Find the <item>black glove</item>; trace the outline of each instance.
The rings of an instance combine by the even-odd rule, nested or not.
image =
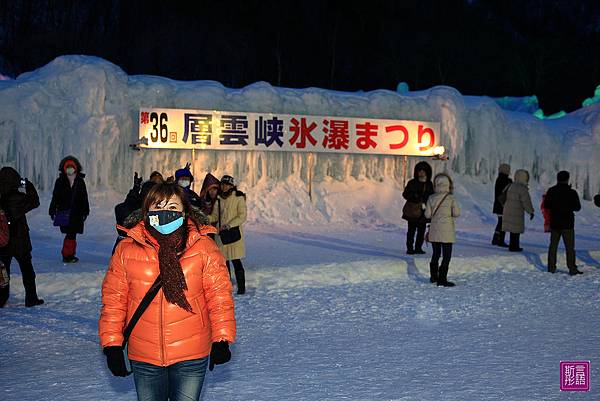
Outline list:
[[[219,342],[212,343],[212,346],[209,361],[209,369],[211,372],[214,368],[214,365],[217,365],[227,363],[231,358],[231,353],[229,349],[228,341],[221,341]]]
[[[126,377],[131,373],[127,371],[123,351],[123,347],[119,346],[109,346],[105,347],[103,351],[107,358],[107,365],[109,369],[114,376],[122,377]]]
[[[136,188],[140,188],[142,184],[143,179],[142,177],[138,177],[138,173],[136,172],[135,171],[134,178],[134,187]]]
[[[533,220],[534,218],[534,213],[530,213],[530,220]]]

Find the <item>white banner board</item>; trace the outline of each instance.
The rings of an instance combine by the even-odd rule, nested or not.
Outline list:
[[[330,116],[295,115],[272,113],[237,112],[205,110],[145,108],[140,110],[139,119],[139,135],[141,147],[163,149],[236,150],[266,151],[310,152],[425,156],[432,156],[443,152],[440,147],[440,124],[435,122]]]

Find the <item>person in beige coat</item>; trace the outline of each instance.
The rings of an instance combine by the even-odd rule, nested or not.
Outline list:
[[[215,238],[226,260],[228,269],[230,269],[230,261],[233,265],[237,284],[237,294],[245,294],[245,273],[241,259],[245,256],[245,248],[244,235],[242,227],[247,218],[246,195],[237,189],[235,185],[234,178],[228,175],[224,175],[220,181],[220,193],[217,198],[217,201],[213,210],[209,217],[210,222],[216,224],[220,233],[225,230],[234,229],[238,226],[240,233],[240,239],[234,242],[227,244],[223,244],[219,235]]]
[[[534,210],[528,188],[529,177],[529,173],[525,170],[520,169],[515,172],[514,178],[514,182],[507,187],[505,196],[506,200],[504,204],[503,215],[502,231],[506,231],[510,233],[509,251],[514,252],[519,252],[523,250],[520,246],[520,234],[524,233],[525,228],[524,213],[528,213],[531,221],[534,217]]]
[[[431,242],[433,247],[433,252],[430,264],[430,282],[437,282],[438,286],[453,287],[455,284],[447,280],[447,275],[451,258],[453,244],[455,241],[455,218],[460,217],[460,205],[453,195],[453,182],[448,174],[440,173],[434,179],[434,189],[435,193],[428,198],[425,210],[425,217],[432,220],[429,229],[429,242]],[[438,267],[440,255],[442,258],[442,264]]]

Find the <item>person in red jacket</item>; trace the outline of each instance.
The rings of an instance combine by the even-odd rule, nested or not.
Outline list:
[[[123,349],[124,329],[147,292],[160,274],[162,284],[159,291],[134,327],[129,338],[127,352],[131,363],[138,399],[149,400],[186,399],[195,400],[199,398],[207,365],[210,370],[216,365],[228,362],[231,356],[229,345],[235,341],[236,327],[232,289],[224,258],[208,233],[216,233],[216,229],[208,225],[205,215],[192,208],[182,188],[173,182],[154,185],[144,200],[140,220],[129,229],[122,227],[128,236],[118,244],[102,285],[102,307],[99,322],[99,337],[111,372],[116,376],[128,375]]]

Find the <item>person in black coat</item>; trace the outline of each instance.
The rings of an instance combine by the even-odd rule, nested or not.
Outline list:
[[[9,225],[9,243],[0,249],[0,259],[10,274],[10,265],[13,257],[17,260],[22,274],[22,279],[25,290],[25,306],[30,307],[43,304],[43,300],[38,298],[36,287],[35,276],[31,254],[32,248],[26,214],[40,205],[38,194],[32,183],[25,179],[22,179],[17,171],[10,167],[3,167],[0,171],[0,208],[5,212]],[[0,289],[0,307],[4,306],[9,297],[9,286]]]
[[[414,170],[414,178],[408,182],[403,192],[403,198],[407,201],[403,210],[403,214],[402,218],[408,221],[407,242],[406,241],[407,250],[407,254],[425,254],[422,248],[427,224],[430,220],[426,219],[424,213],[426,203],[430,195],[434,193],[432,178],[432,167],[426,162],[423,161],[416,164]]]
[[[600,207],[600,194],[596,194],[598,195],[595,195],[594,200],[594,204],[598,207]]]
[[[191,164],[187,163],[185,167],[177,170],[175,173],[175,177],[177,184],[184,188],[185,193],[192,206],[202,209],[203,205],[200,198],[198,194],[193,191],[190,186],[194,182],[194,178],[189,168]]]
[[[548,272],[553,273],[556,271],[556,259],[558,244],[562,236],[562,238],[566,249],[567,263],[570,275],[584,274],[576,267],[575,240],[574,228],[575,226],[575,217],[574,212],[581,210],[581,205],[579,197],[577,193],[569,184],[570,174],[566,171],[560,171],[557,175],[557,179],[558,183],[547,191],[544,201],[544,207],[550,211],[550,223],[551,235],[548,253]]]
[[[117,204],[114,208],[117,227],[118,236],[114,245],[112,253],[114,254],[116,247],[121,240],[125,238],[127,234],[118,227],[125,227],[125,220],[135,211],[141,209],[143,201],[146,195],[155,184],[164,182],[162,175],[156,171],[150,175],[150,179],[142,184],[143,178],[138,176],[136,171],[134,175],[134,184],[132,188],[128,193],[124,202]]]
[[[495,194],[493,206],[493,213],[497,215],[498,221],[495,230],[492,242],[492,245],[496,245],[502,247],[508,247],[505,241],[505,233],[502,229],[502,218],[504,206],[499,199],[500,196],[507,187],[514,181],[510,178],[511,168],[509,164],[501,164],[499,167],[499,171],[498,176],[495,182]]]
[[[61,232],[65,234],[62,250],[63,263],[76,263],[79,259],[75,256],[77,244],[76,239],[76,234],[83,234],[85,221],[90,212],[87,191],[81,164],[74,156],[67,156],[59,163],[59,176],[55,183],[51,202],[49,208],[49,214],[55,225],[59,225]],[[57,214],[66,212],[68,210],[68,222],[61,224],[56,218]]]

